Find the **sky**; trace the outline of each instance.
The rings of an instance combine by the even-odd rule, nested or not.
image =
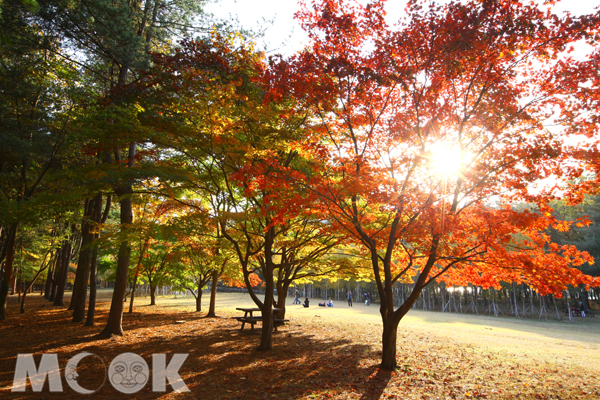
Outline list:
[[[293,16],[299,7],[297,0],[217,0],[216,2],[207,6],[206,10],[221,18],[227,19],[236,18],[243,27],[257,29],[262,26],[265,31],[264,38],[260,41],[268,52],[290,55],[295,51],[301,49],[307,42],[307,36]],[[576,15],[593,12],[594,8],[600,5],[600,0],[567,0],[555,7],[555,11],[561,13],[567,10]],[[402,15],[407,0],[388,0],[386,4],[387,22],[390,24],[398,20]]]

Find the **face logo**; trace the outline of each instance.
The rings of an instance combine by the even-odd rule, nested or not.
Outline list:
[[[111,363],[109,367],[109,377],[112,384],[115,388],[123,393],[129,394],[137,392],[143,388],[147,382],[149,377],[149,368],[145,360],[135,353],[124,353],[115,358]]]

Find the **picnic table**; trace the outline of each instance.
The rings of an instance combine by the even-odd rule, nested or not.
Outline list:
[[[262,322],[263,320],[262,315],[256,316],[253,315],[254,312],[261,312],[260,308],[255,307],[251,308],[239,307],[235,309],[244,312],[244,316],[236,317],[231,317],[242,323],[241,330],[243,330],[246,323],[250,324],[253,331],[254,325],[258,322]],[[273,318],[273,324],[274,330],[277,331],[278,325],[282,325],[286,322],[289,322],[289,319],[277,319]],[[273,313],[284,310],[281,308],[273,308]]]

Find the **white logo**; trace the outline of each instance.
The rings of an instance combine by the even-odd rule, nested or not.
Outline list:
[[[49,392],[62,392],[63,388],[57,354],[42,354],[38,368],[32,354],[18,354],[11,392],[25,392],[28,377],[33,392],[42,392],[47,377]],[[106,366],[101,357],[89,352],[82,352],[72,357],[66,364],[64,374],[68,386],[76,392],[82,394],[92,394],[101,389],[106,380]],[[126,394],[136,393],[146,386],[150,376],[150,370],[145,360],[135,353],[123,353],[113,359],[108,369],[109,382],[117,390]],[[166,383],[172,386],[174,392],[186,392],[190,391],[178,372],[189,354],[175,354],[167,365],[166,354],[152,354],[153,369],[152,378],[152,390],[156,392],[166,392]],[[76,369],[81,360],[90,356],[99,360],[103,368],[102,381],[96,389],[82,387],[78,381],[79,375]]]

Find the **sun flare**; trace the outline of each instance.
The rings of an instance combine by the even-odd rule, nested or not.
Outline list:
[[[454,175],[458,173],[461,167],[462,160],[460,151],[457,147],[441,143],[435,143],[430,149],[431,164],[434,170],[438,174],[448,176]]]

